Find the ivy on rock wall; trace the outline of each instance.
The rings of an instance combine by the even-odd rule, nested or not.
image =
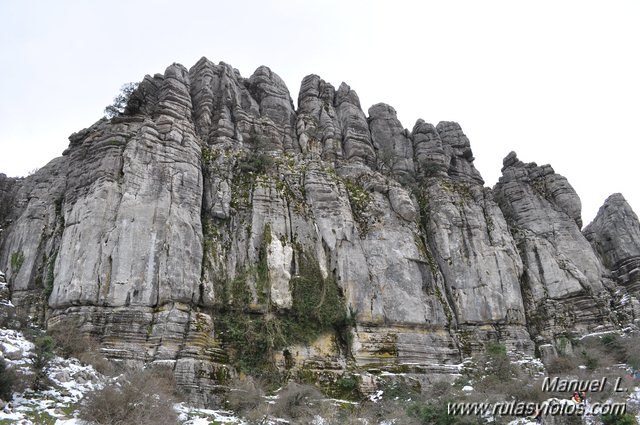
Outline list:
[[[241,372],[270,379],[278,374],[274,359],[274,353],[294,345],[311,343],[324,333],[335,333],[338,341],[342,342],[346,351],[348,351],[349,320],[343,295],[335,280],[331,276],[323,278],[319,265],[315,259],[304,253],[300,254],[299,274],[293,277],[290,282],[293,301],[290,309],[277,309],[269,303],[264,311],[249,310],[250,297],[241,295],[248,292],[246,281],[248,274],[240,274],[233,282],[230,288],[234,293],[229,297],[230,303],[221,307],[220,311],[215,313],[216,327],[224,343],[230,350],[230,358],[235,367]],[[258,270],[259,280],[268,284],[265,271]]]

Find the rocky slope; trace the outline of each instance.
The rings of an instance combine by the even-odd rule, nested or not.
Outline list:
[[[202,59],[189,70],[177,64],[141,81],[124,115],[102,120],[70,136],[69,149],[34,174],[21,180],[0,176],[0,269],[5,270],[14,305],[29,311],[40,324],[51,328],[73,326],[99,338],[102,351],[112,359],[138,364],[156,362],[173,368],[179,383],[200,403],[213,401],[217,388],[236,372],[271,372],[328,384],[356,372],[361,389],[373,389],[382,372],[405,372],[424,384],[454,372],[463,357],[481,349],[487,341],[500,341],[513,350],[528,354],[566,349],[567,337],[598,329],[611,329],[634,321],[638,316],[637,294],[640,235],[638,219],[620,195],[609,199],[592,225],[581,232],[580,199],[567,181],[550,167],[523,163],[512,153],[505,159],[502,177],[494,189],[487,188],[475,167],[470,142],[456,122],[440,122],[436,127],[419,119],[411,132],[403,128],[391,106],[377,103],[364,114],[357,95],[345,82],[337,89],[314,74],[303,79],[296,109],[284,82],[267,67],[259,67],[249,79],[227,64]]]

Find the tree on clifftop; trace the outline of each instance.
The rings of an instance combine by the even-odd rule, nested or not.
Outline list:
[[[122,115],[128,115],[137,113],[142,105],[143,97],[141,93],[136,93],[139,83],[130,82],[122,86],[118,95],[114,99],[113,103],[105,108],[105,116],[110,119]]]

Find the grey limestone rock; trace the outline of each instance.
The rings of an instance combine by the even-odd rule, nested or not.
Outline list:
[[[16,215],[16,210],[14,206],[14,202],[15,192],[18,187],[19,179],[7,177],[5,174],[0,173],[0,230],[12,219],[12,215]]]
[[[473,164],[474,159],[469,140],[462,130],[458,123],[452,122],[441,122],[435,127],[438,133],[444,150],[445,156],[448,161],[448,173],[452,178],[469,183],[476,184],[485,184],[482,178]]]
[[[526,164],[518,160],[515,154],[511,153],[504,160],[503,174],[493,191],[496,200],[502,210],[519,249],[524,266],[522,290],[531,325],[536,335],[549,340],[556,334],[566,331],[585,332],[591,329],[611,327],[609,306],[611,281],[607,277],[606,270],[580,231],[580,204],[578,196],[565,178],[556,174],[550,166],[538,166],[534,163]]]
[[[296,126],[299,144],[302,152],[316,158],[320,158],[332,164],[335,160],[343,158],[342,145],[342,131],[335,107],[335,88],[316,75],[309,75],[303,79],[300,90],[298,100],[297,122]]]
[[[247,86],[250,92],[259,105],[261,116],[263,120],[270,120],[276,127],[277,133],[268,133],[270,142],[276,140],[281,141],[281,145],[277,146],[280,150],[284,150],[288,152],[299,152],[297,142],[294,146],[294,131],[296,120],[293,103],[288,90],[284,83],[277,74],[273,73],[268,67],[261,66],[254,73],[247,82]],[[262,126],[269,126],[268,122]]]
[[[342,132],[344,159],[354,162],[374,166],[376,161],[375,155],[372,144],[370,132],[366,117],[361,108],[359,99],[355,91],[350,88],[347,84],[342,83],[336,92],[335,105]]]
[[[598,254],[606,267],[613,271],[614,275],[619,283],[624,286],[638,286],[640,282],[640,223],[637,216],[633,211],[621,193],[616,193],[607,198],[604,204],[599,210],[593,222],[586,227],[583,232]]]
[[[414,126],[411,135],[413,141],[416,169],[421,175],[430,177],[433,176],[446,176],[449,168],[449,158],[445,153],[439,133],[433,125],[425,122],[420,118]]]
[[[53,309],[76,304],[101,304],[111,306],[141,305],[148,306],[160,305],[169,301],[188,302],[197,299],[202,251],[200,220],[202,196],[202,174],[199,164],[200,150],[191,121],[191,103],[188,74],[183,67],[174,65],[167,69],[160,91],[155,118],[115,125],[103,124],[87,135],[78,147],[78,154],[72,154],[67,186],[70,196],[64,200],[64,229],[56,264],[54,287],[49,303]],[[82,153],[88,153],[94,161],[86,160]],[[82,248],[98,244],[99,249]],[[64,260],[69,257],[77,259],[72,262]],[[172,249],[173,243],[180,247]]]
[[[640,291],[640,223],[637,216],[626,201],[622,194],[617,193],[608,197],[593,221],[583,231],[584,235],[591,244],[605,266],[611,271],[616,282],[629,294],[627,301],[624,295],[620,301],[621,305],[617,306],[618,311],[623,310],[625,306],[630,307],[635,319],[640,318],[640,303],[638,299]]]
[[[24,305],[28,312],[36,317],[36,323],[44,319],[37,311],[46,301],[39,295],[50,281],[46,279],[54,269],[55,255],[59,242],[63,224],[60,219],[61,200],[65,187],[66,163],[62,157],[53,160],[30,176],[16,183],[13,208],[9,216],[16,217],[4,230],[0,235],[0,268],[5,270],[7,281],[11,287],[12,299],[17,306]]]
[[[431,245],[435,253],[437,262],[444,274],[459,322],[466,324],[509,323],[521,325],[525,324],[524,311],[519,286],[523,268],[516,246],[508,231],[507,225],[500,210],[493,200],[490,192],[479,185],[470,185],[453,181],[440,181],[436,180],[428,186],[425,195],[429,219],[426,231]]]
[[[457,123],[440,123],[436,128],[419,121],[414,130],[417,155],[431,151],[429,156],[418,157],[418,163],[426,177],[419,192],[419,200],[424,231],[434,256],[431,260],[432,266],[442,272],[447,289],[445,293],[459,327],[459,337],[462,349],[467,354],[482,350],[482,341],[499,339],[511,347],[517,347],[521,352],[533,353],[533,344],[526,328],[525,308],[520,289],[523,266],[516,244],[508,229],[507,223],[490,190],[482,187],[482,179],[473,166],[469,143]]]
[[[378,169],[398,175],[412,174],[414,171],[413,156],[413,146],[407,130],[403,128],[400,122],[397,118],[395,109],[388,105],[381,103],[369,107],[369,126],[371,133],[372,142],[376,151],[378,162]]]
[[[426,385],[454,373],[464,357],[482,350],[488,341],[499,341],[515,351],[533,354],[535,343],[547,347],[560,335],[613,327],[608,306],[617,284],[608,279],[610,268],[619,285],[631,289],[637,284],[638,221],[627,204],[613,197],[585,232],[595,251],[580,231],[580,201],[571,186],[550,167],[521,163],[513,153],[506,158],[502,179],[493,190],[484,187],[467,138],[457,123],[443,121],[435,127],[419,119],[411,133],[402,127],[392,106],[376,104],[364,115],[357,94],[344,83],[337,89],[314,74],[303,78],[296,111],[284,82],[268,67],[260,67],[247,79],[229,65],[202,58],[190,69],[174,63],[164,73],[144,77],[124,114],[74,133],[64,154],[25,179],[0,178],[0,269],[4,269],[13,304],[34,314],[41,325],[53,328],[75,327],[100,338],[103,355],[133,365],[150,364],[172,368],[178,381],[195,403],[215,403],[217,391],[241,366],[237,336],[243,324],[265,325],[242,340],[268,335],[266,354],[274,368],[290,373],[315,374],[325,380],[357,369],[365,388],[372,389],[380,372],[404,372]],[[306,297],[319,287],[332,301],[339,317],[308,339],[282,334],[284,324],[323,318]]]

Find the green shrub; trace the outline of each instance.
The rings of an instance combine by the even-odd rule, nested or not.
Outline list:
[[[245,173],[264,174],[273,167],[274,161],[272,157],[267,154],[263,153],[257,153],[253,152],[248,154],[246,158],[239,163],[239,167],[241,172]]]
[[[363,235],[367,233],[368,225],[368,220],[366,212],[371,201],[371,196],[367,190],[357,182],[344,179],[343,181],[349,200],[354,220],[355,220],[359,231]]]
[[[485,374],[491,375],[501,380],[509,379],[513,377],[516,371],[514,366],[511,362],[507,355],[506,347],[504,345],[497,343],[489,343],[486,348],[484,357],[486,366]]]
[[[49,384],[49,379],[47,373],[49,369],[51,360],[54,358],[54,352],[55,344],[54,340],[51,336],[45,335],[36,339],[35,344],[35,356],[33,360],[32,366],[34,373],[34,378],[32,386],[33,390],[43,390],[47,388]]]
[[[18,252],[13,252],[11,255],[10,261],[12,272],[12,274],[18,274],[24,262],[24,255],[22,251],[16,251]]]
[[[359,382],[357,378],[352,376],[343,376],[336,381],[334,385],[338,393],[342,395],[349,395],[353,393],[358,391],[359,387]]]
[[[614,415],[608,414],[606,415],[602,415],[600,419],[604,425],[637,425],[637,422],[633,415],[628,414],[622,415]]]
[[[236,368],[247,374],[262,377],[274,371],[275,365],[272,364],[272,353],[284,344],[284,338],[279,321],[274,317],[266,318],[260,314],[246,313],[241,310],[230,309],[216,316],[216,326],[225,344],[229,347],[230,355]]]
[[[344,325],[346,320],[346,307],[339,288],[333,277],[323,278],[318,263],[307,255],[303,253],[300,257],[300,275],[291,279],[293,303],[291,313],[298,323],[304,326],[300,329],[293,329],[298,332],[297,339],[308,342],[314,339],[323,332]]]
[[[254,146],[238,158],[237,165],[241,173],[265,174],[274,167],[275,162],[273,157],[266,153],[265,152],[268,148],[270,140],[267,136],[260,135],[255,137],[253,142]]]
[[[13,370],[8,368],[4,359],[0,359],[0,399],[6,401],[10,401],[12,398],[13,390],[16,378]]]
[[[138,113],[144,101],[144,93],[137,91],[138,83],[131,82],[122,86],[118,95],[114,99],[112,104],[106,107],[104,111],[107,118],[112,118],[123,115],[130,115]]]
[[[247,286],[247,274],[240,274],[231,284],[231,296],[227,296],[231,303],[215,314],[216,325],[225,344],[229,347],[238,369],[250,375],[265,378],[276,370],[272,360],[274,352],[291,345],[310,343],[326,332],[334,332],[343,341],[347,341],[350,323],[347,317],[345,303],[339,287],[332,277],[323,278],[318,263],[302,252],[299,257],[299,275],[291,279],[290,284],[293,300],[291,309],[287,311],[279,310],[271,310],[271,306],[266,306],[269,310],[266,314],[247,311],[250,295]],[[267,293],[269,288],[263,288]]]
[[[436,404],[424,404],[416,403],[411,405],[408,410],[410,416],[418,419],[421,424],[428,425],[435,424],[442,425],[455,424],[456,420],[455,416],[449,415],[447,408],[447,402]]]

